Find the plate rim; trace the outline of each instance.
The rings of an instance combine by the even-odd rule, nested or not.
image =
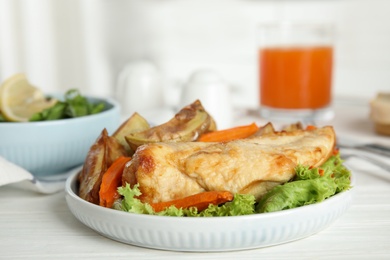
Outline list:
[[[74,173],[66,180],[66,201],[71,212],[80,222],[100,235],[115,241],[143,248],[180,252],[224,252],[237,251],[281,245],[309,237],[318,233],[325,229],[345,213],[352,204],[354,189],[353,179],[351,174],[351,188],[318,203],[276,212],[262,213],[240,216],[212,217],[179,217],[150,215],[131,213],[103,207],[81,199],[75,192],[78,173]]]

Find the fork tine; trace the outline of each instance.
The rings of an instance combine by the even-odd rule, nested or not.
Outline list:
[[[388,172],[390,172],[390,164],[387,164],[383,162],[372,157],[358,154],[343,154],[345,155],[341,155],[342,160],[346,161],[347,160],[350,158],[354,157],[369,162],[374,165]]]

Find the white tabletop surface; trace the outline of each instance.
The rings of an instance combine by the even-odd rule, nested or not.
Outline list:
[[[330,226],[324,230],[307,238],[281,245],[265,248],[242,251],[219,253],[190,253],[163,251],[137,247],[113,241],[98,234],[78,221],[72,214],[66,204],[64,192],[60,192],[52,195],[44,195],[8,186],[0,187],[0,259],[133,259],[191,259],[195,258],[210,259],[280,259],[284,258],[293,259],[390,259],[390,173],[383,170],[369,163],[355,159],[350,159],[347,164],[351,169],[356,179],[353,203],[349,210]],[[369,110],[368,103],[360,103],[338,102],[335,106],[336,116],[332,123],[339,136],[351,138],[362,141],[374,141],[390,145],[390,137],[379,136],[374,133],[372,125],[368,118]],[[381,157],[382,161],[390,163],[390,159]]]

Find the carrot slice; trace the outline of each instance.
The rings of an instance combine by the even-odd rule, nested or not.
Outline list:
[[[240,126],[231,128],[217,131],[214,131],[202,134],[198,139],[198,141],[203,142],[226,142],[234,140],[239,139],[245,138],[250,136],[257,132],[260,128],[254,123],[251,124],[242,126]]]
[[[315,130],[318,128],[316,126],[312,125],[307,125],[306,130],[308,131]]]
[[[150,204],[155,212],[159,212],[173,205],[177,208],[182,208],[184,209],[192,207],[196,207],[199,212],[207,208],[209,204],[218,205],[230,201],[232,201],[234,196],[231,192],[227,191],[207,191],[185,197],[183,198],[165,202],[153,203]]]
[[[117,189],[121,184],[122,178],[122,174],[126,163],[132,159],[128,157],[121,156],[112,163],[112,164],[103,175],[101,184],[99,192],[99,205],[110,208],[113,206],[115,200],[120,197],[119,192],[118,194]]]

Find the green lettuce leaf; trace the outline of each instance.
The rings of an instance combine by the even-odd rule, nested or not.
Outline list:
[[[342,161],[339,155],[336,155],[327,160],[320,168],[311,168],[300,165],[296,167],[296,175],[293,181],[284,184],[273,188],[272,190],[262,197],[256,207],[256,213],[272,212],[289,209],[320,202],[333,195],[348,189],[350,188],[350,171],[342,165]]]
[[[114,207],[115,208],[128,212],[140,214],[152,214],[155,212],[154,211],[150,205],[142,202],[138,199],[135,197],[141,195],[141,193],[139,189],[139,185],[137,183],[132,189],[128,183],[123,187],[119,187],[118,189],[118,193],[123,196],[123,198],[120,202],[120,204],[115,204]]]
[[[40,112],[33,114],[29,120],[30,121],[43,121],[63,119],[70,118],[80,117],[94,114],[102,112],[106,106],[103,102],[95,103],[90,102],[86,97],[82,96],[78,90],[74,89],[71,89],[66,92],[64,97],[65,101],[58,101],[55,105]]]
[[[275,187],[262,198],[259,202],[256,208],[256,212],[260,213],[269,212],[273,212],[288,209],[295,208],[301,206],[315,203],[320,202],[329,197],[335,193],[336,185],[334,181],[330,178],[323,177],[325,178],[310,179],[306,180],[300,180],[286,183],[286,184]]]
[[[255,198],[253,195],[245,194],[235,194],[233,201],[225,203],[221,206],[213,205],[209,205],[209,207],[198,214],[200,216],[206,217],[219,216],[234,216],[247,215],[254,214],[255,206]]]

